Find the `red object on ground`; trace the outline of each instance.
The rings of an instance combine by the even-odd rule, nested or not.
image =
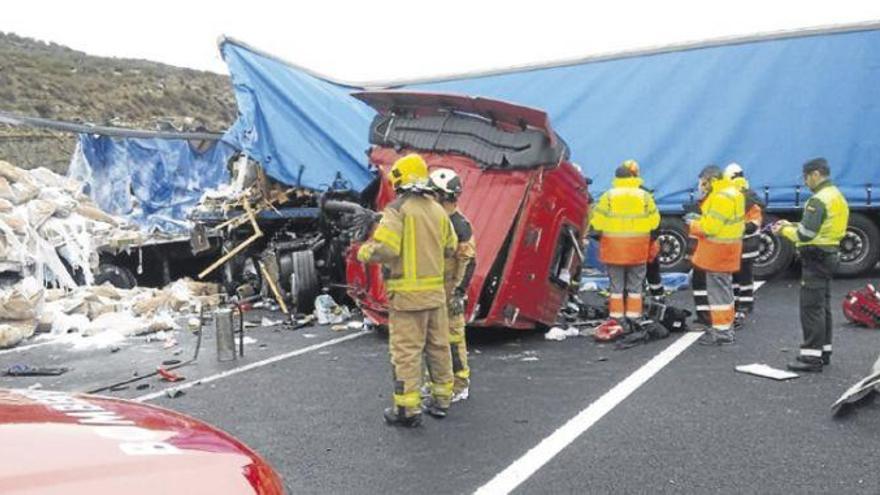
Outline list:
[[[0,465],[0,493],[61,493],[71,495],[125,494],[129,495],[210,493],[235,495],[242,494],[275,495],[285,493],[281,479],[260,456],[226,433],[198,420],[163,408],[117,399],[40,390],[0,390],[0,443],[3,447],[4,460]]]
[[[845,316],[850,322],[870,328],[876,328],[880,327],[880,293],[872,284],[868,284],[867,286],[861,289],[850,291],[843,300],[842,308]]]
[[[624,329],[620,323],[615,319],[608,319],[597,327],[594,334],[594,340],[601,342],[609,342],[615,340],[624,334]]]
[[[588,212],[589,200],[587,182],[579,170],[563,156],[558,162],[525,167],[490,167],[462,154],[377,145],[370,151],[369,160],[379,171],[381,183],[373,207],[380,212],[395,196],[385,176],[396,159],[414,151],[423,156],[431,169],[441,167],[453,169],[462,179],[464,190],[458,206],[472,223],[477,249],[476,268],[468,293],[467,318],[471,327],[502,327],[530,329],[540,325],[552,325],[567,296],[569,281],[579,276],[582,263],[580,243]],[[450,111],[474,113],[491,118],[494,126],[511,133],[526,128],[543,132],[548,142],[557,140],[543,111],[497,101],[460,96],[397,92],[377,92],[355,94],[384,114],[393,110],[425,117],[447,115]],[[387,300],[379,264],[363,265],[356,260],[357,244],[347,254],[347,279],[350,296],[356,300],[366,315],[379,324],[387,324]]]
[[[170,382],[174,382],[181,381],[185,379],[184,377],[171,371],[167,370],[160,366],[157,370],[158,373],[163,380]]]

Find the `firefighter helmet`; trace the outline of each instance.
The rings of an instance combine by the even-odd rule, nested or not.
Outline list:
[[[429,181],[430,187],[439,193],[442,199],[452,201],[456,200],[462,192],[462,183],[460,178],[455,171],[445,168],[434,169],[430,174]]]
[[[420,155],[412,153],[404,156],[395,161],[390,171],[390,182],[395,190],[402,189],[403,190],[427,186],[428,177],[428,170],[426,162]]]
[[[744,177],[744,172],[742,168],[738,163],[733,162],[728,164],[724,170],[723,175],[725,179],[732,180],[739,177]]]

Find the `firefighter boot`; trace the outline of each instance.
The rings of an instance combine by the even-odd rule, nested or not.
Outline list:
[[[823,362],[821,357],[807,356],[798,356],[795,361],[788,364],[787,368],[792,371],[811,372],[823,372]]]
[[[422,423],[422,414],[417,414],[408,417],[403,414],[400,408],[389,407],[385,409],[383,415],[387,425],[414,428],[420,426]]]

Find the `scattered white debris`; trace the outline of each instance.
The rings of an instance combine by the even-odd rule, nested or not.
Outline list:
[[[245,345],[254,344],[258,342],[259,341],[255,338],[249,336],[245,336],[243,339],[243,341]]]
[[[347,326],[349,330],[358,330],[363,329],[365,325],[363,321],[350,321]]]
[[[274,320],[264,316],[261,320],[259,326],[264,327],[271,327],[281,325],[283,324],[283,320]]]
[[[796,378],[800,375],[791,372],[773,368],[765,364],[753,363],[754,364],[736,366],[735,370],[739,372],[772,379],[780,381]]]
[[[315,307],[314,313],[319,325],[340,324],[344,322],[350,318],[350,311],[346,306],[340,305],[327,293],[317,296],[314,303]]]
[[[569,337],[577,337],[581,335],[580,330],[575,327],[571,327],[564,329],[560,327],[552,327],[544,336],[545,340],[562,341]]]

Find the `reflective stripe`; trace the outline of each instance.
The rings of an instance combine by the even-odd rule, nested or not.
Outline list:
[[[664,287],[663,284],[649,284],[649,288],[652,289],[659,289]]]
[[[718,212],[713,210],[712,210],[704,214],[720,221],[725,225],[731,225],[739,223],[743,221],[744,216],[739,216],[729,217]]]
[[[464,340],[464,335],[457,333],[450,333],[449,338],[449,343],[453,345],[462,343]]]
[[[743,302],[754,302],[754,298],[752,297],[747,296],[743,296],[741,297],[737,297],[736,300]]]
[[[444,383],[432,382],[432,396],[440,398],[450,398],[453,393],[453,382]]]
[[[417,266],[415,238],[415,225],[413,217],[407,215],[404,220],[404,233],[403,240],[404,244],[403,261],[403,279],[408,281],[417,279]]]
[[[706,290],[694,290],[693,293],[694,296],[706,296],[708,295],[708,291]]]
[[[828,344],[823,346],[823,352],[832,352],[832,345]]]
[[[708,311],[710,310],[710,306],[706,305],[698,305],[694,308],[698,311]]]
[[[470,370],[469,368],[465,368],[455,372],[454,376],[461,379],[468,379],[470,376]]]
[[[757,252],[750,252],[742,254],[741,258],[744,259],[750,259],[755,258],[760,254]]]
[[[401,238],[397,233],[382,225],[379,225],[376,229],[373,235],[374,240],[386,245],[396,253],[399,254],[401,249]]]
[[[402,394],[394,394],[393,398],[395,406],[407,408],[417,408],[421,406],[421,395],[419,390],[414,391]]]
[[[803,348],[801,349],[800,350],[800,355],[804,356],[815,357],[820,357],[822,356],[822,352],[821,350],[813,349],[807,349]]]
[[[403,251],[402,255],[403,259],[403,277],[398,279],[388,279],[385,283],[388,290],[400,292],[412,292],[436,290],[444,288],[444,279],[443,275],[432,277],[425,277],[419,278],[417,271],[417,255],[415,233],[415,220],[408,215],[404,220]],[[447,227],[445,230],[448,237],[448,219],[445,218]],[[443,266],[441,266],[441,274],[443,270]]]
[[[432,277],[412,280],[402,279],[391,279],[386,281],[386,289],[404,292],[411,291],[418,291],[431,290],[444,287],[444,280],[442,276],[439,277]]]
[[[797,230],[799,234],[805,237],[811,238],[811,239],[817,235],[817,233],[804,227],[802,224],[798,224],[798,228]]]

